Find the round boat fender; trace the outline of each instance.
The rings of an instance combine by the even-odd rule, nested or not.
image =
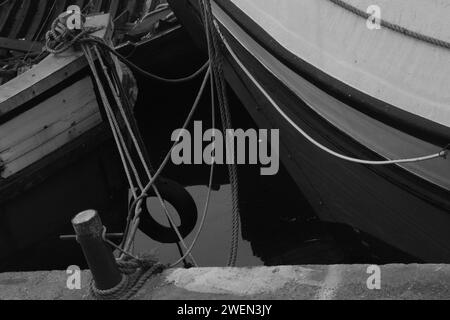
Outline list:
[[[176,209],[181,221],[181,225],[177,228],[184,240],[194,229],[197,223],[198,215],[196,203],[188,191],[178,183],[172,180],[165,178],[159,178],[156,185],[161,196],[164,200],[172,205]],[[141,231],[142,231],[153,240],[163,243],[175,243],[179,242],[179,238],[173,229],[162,225],[153,218],[147,207],[146,202],[144,202],[142,208],[140,227]],[[148,193],[149,198],[156,197],[156,195],[153,190]]]

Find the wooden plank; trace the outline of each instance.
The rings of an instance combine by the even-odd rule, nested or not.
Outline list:
[[[6,30],[3,30],[7,27],[10,20],[11,15],[15,13],[15,11],[20,3],[18,2],[20,1],[10,0],[8,4],[6,4],[2,11],[2,15],[0,17],[0,35],[2,35],[2,36],[6,34]]]
[[[53,152],[39,161],[34,163],[7,179],[0,178],[0,204],[15,197],[23,195],[25,191],[33,188],[44,182],[45,180],[69,165],[77,162],[84,155],[94,150],[98,150],[102,144],[111,139],[110,131],[107,127],[106,122],[102,124],[75,139],[69,144],[67,144]],[[112,143],[108,148],[114,148]]]
[[[68,119],[63,119],[48,126],[49,127],[44,127],[35,135],[30,137],[16,145],[11,146],[11,147],[0,152],[0,157],[2,160],[2,164],[6,166],[14,162],[23,157],[27,157],[27,155],[39,149],[45,144],[50,142],[65,132],[67,132],[81,123],[92,117],[101,118],[96,101],[91,100],[88,104],[84,105],[75,113],[74,113],[72,118]],[[68,144],[71,141],[67,141]]]
[[[4,49],[21,52],[27,52],[31,49],[36,52],[40,52],[43,48],[43,44],[39,42],[24,40],[19,40],[2,37],[0,37],[0,49]]]
[[[7,4],[6,2],[1,8],[0,6],[0,33],[2,28],[2,27],[6,21],[8,16],[9,16],[9,12],[14,4],[14,1],[12,0],[8,0]]]
[[[90,78],[86,77],[56,95],[51,97],[28,111],[0,126],[0,156],[4,161],[8,161],[8,157],[4,155],[10,150],[14,149],[37,136],[45,134],[45,138],[50,138],[54,135],[59,134],[61,130],[65,129],[70,126],[71,121],[75,121],[80,117],[84,116],[83,112],[87,113],[98,112],[98,108],[92,82]]]
[[[67,130],[51,139],[25,155],[4,166],[4,170],[1,175],[2,178],[7,178],[17,173],[48,155],[79,137],[83,134],[94,128],[102,123],[102,119],[100,113],[96,113]]]
[[[44,33],[44,30],[41,31],[39,36],[40,26],[44,23],[46,16],[47,18],[47,14],[51,14],[51,10],[53,3],[54,0],[37,0],[40,2],[38,3],[36,11],[34,15],[33,20],[28,29],[25,39],[30,40],[34,40],[34,39],[38,40],[40,39],[36,39]]]
[[[4,164],[3,179],[8,177],[37,161],[91,129],[100,124],[102,120],[93,88],[92,81],[87,77],[73,86],[66,89],[57,96],[51,98],[15,119],[0,127],[0,137],[4,137],[0,142],[0,158]]]
[[[153,12],[145,17],[145,19],[129,32],[128,35],[133,36],[143,35],[152,31],[158,21],[162,20],[168,16],[173,11],[169,8],[163,8]]]
[[[38,65],[29,71],[18,76],[7,83],[0,87],[0,117],[12,111],[37,96],[55,86],[87,66],[85,59],[82,59],[81,53],[76,54],[72,51],[67,51],[66,54],[58,58],[50,56],[45,59]]]
[[[20,37],[20,32],[21,34],[22,29],[25,25],[30,23],[31,22],[27,19],[29,16],[29,14],[33,8],[33,4],[37,0],[23,0],[21,5],[16,15],[15,15],[13,24],[10,32],[9,33],[8,37],[12,39],[16,39]]]
[[[48,90],[68,78],[72,75],[86,67],[87,63],[81,52],[76,52],[71,49],[57,56],[51,55],[46,58],[39,64],[29,71],[22,74],[0,87],[0,117],[5,114],[19,107],[28,101]],[[109,14],[104,15],[89,17],[86,23],[87,26],[106,26],[111,23]],[[95,36],[108,39],[112,32],[111,27],[98,31],[92,35]]]

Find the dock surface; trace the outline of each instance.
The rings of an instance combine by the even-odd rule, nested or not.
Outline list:
[[[364,265],[335,265],[333,266],[291,266],[244,268],[211,268],[177,269],[169,270],[153,278],[136,296],[136,300],[291,300],[310,300],[409,299],[417,300],[428,299],[450,299],[450,265],[388,265],[379,267]],[[89,300],[88,288],[91,277],[89,272],[81,272],[81,289],[68,290],[67,286],[68,274],[64,271],[17,273],[0,274],[0,300]]]

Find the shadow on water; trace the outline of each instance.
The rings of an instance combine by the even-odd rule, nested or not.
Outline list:
[[[319,221],[283,166],[277,176],[261,176],[258,166],[239,166],[241,222],[240,243],[238,261],[238,266],[360,263],[417,262],[417,261],[354,230],[350,227],[326,224]],[[159,83],[138,76],[139,96],[135,113],[153,165],[158,167],[171,146],[171,136],[174,130],[181,127],[200,87],[201,79],[188,83],[173,85]],[[231,191],[225,166],[218,166],[216,172],[210,210],[205,227],[193,252],[194,257],[201,266],[225,266],[230,249],[231,225]],[[206,57],[194,47],[187,34],[182,30],[169,37],[164,37],[147,45],[136,48],[123,48],[121,52],[143,68],[167,77],[177,77],[190,74],[206,61]],[[57,234],[49,238],[9,262],[5,271],[21,271],[63,269],[70,265],[86,266],[77,242],[62,246]],[[170,163],[163,175],[184,184],[195,200],[200,214],[206,197],[209,174],[209,166],[176,166]],[[167,263],[179,259],[179,253],[176,245],[163,245],[139,233],[135,249],[141,252],[155,252],[162,262]],[[231,111],[235,128],[258,128],[230,89]],[[209,96],[205,94],[194,120],[203,121],[203,129],[211,127],[211,115]],[[148,204],[155,219],[165,224],[161,211],[153,200]],[[60,234],[72,232],[69,224]],[[185,240],[190,244],[193,238],[192,234]]]

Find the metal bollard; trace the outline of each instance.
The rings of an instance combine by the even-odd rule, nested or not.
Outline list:
[[[103,225],[97,211],[92,210],[88,210],[77,215],[72,221],[73,226],[77,236],[77,240],[81,246],[85,257],[95,282],[97,289],[102,290],[108,290],[117,286],[122,280],[122,276],[117,266],[113,252],[109,249],[104,241],[102,236],[104,229]]]

